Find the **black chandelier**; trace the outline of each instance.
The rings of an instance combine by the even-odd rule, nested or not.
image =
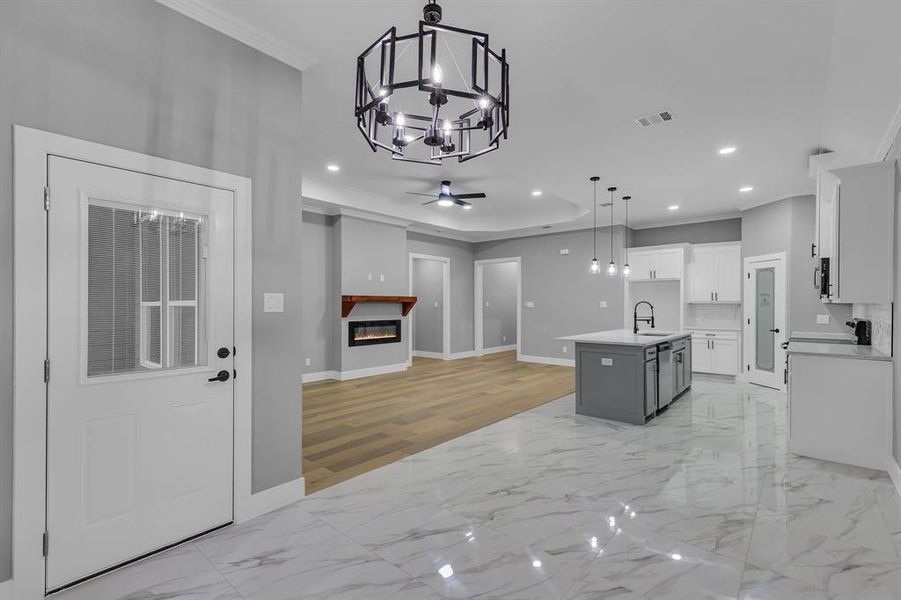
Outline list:
[[[355,113],[358,128],[374,152],[381,148],[390,151],[394,160],[440,165],[444,159],[456,157],[463,162],[497,149],[502,136],[506,140],[509,121],[509,70],[505,49],[497,53],[490,49],[488,34],[440,24],[443,9],[431,0],[423,9],[423,17],[417,33],[398,36],[394,26],[367,48],[357,59]],[[469,56],[467,77],[457,60],[451,42]],[[458,76],[462,89],[455,88],[449,80]],[[407,51],[418,46],[416,56]]]

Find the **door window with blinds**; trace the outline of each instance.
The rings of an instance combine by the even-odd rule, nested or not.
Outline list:
[[[207,348],[205,328],[206,219],[202,216],[149,208],[140,208],[90,199],[87,204],[87,243],[86,252],[87,298],[86,373],[88,378],[203,366],[207,364]]]

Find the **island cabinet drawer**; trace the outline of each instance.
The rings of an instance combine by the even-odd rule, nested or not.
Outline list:
[[[652,360],[657,357],[657,351],[656,347],[650,347],[652,348],[647,348],[645,351],[645,360]]]
[[[639,424],[645,422],[644,405],[644,353],[642,349],[636,348],[630,352],[625,352],[589,349],[577,349],[576,413]]]

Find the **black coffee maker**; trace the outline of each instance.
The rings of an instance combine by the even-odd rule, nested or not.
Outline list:
[[[871,345],[871,335],[872,329],[871,320],[854,318],[845,324],[854,330],[854,334],[856,341],[855,343],[859,345]]]

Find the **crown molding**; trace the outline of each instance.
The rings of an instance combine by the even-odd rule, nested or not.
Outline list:
[[[741,218],[740,210],[736,209],[734,212],[717,214],[715,215],[695,217],[688,217],[681,219],[675,219],[663,221],[658,221],[643,223],[636,225],[630,224],[630,229],[639,230],[684,225]]]
[[[364,211],[339,207],[336,213],[343,217],[350,217],[368,221],[381,223],[406,228],[410,225],[410,221]]]
[[[901,103],[899,103],[895,113],[889,124],[886,134],[876,153],[875,160],[880,162],[886,159],[892,148],[894,142],[901,130]]]
[[[207,0],[155,0],[159,3],[190,18],[301,71],[319,62],[318,58],[291,47],[283,41],[275,38],[258,29],[243,22],[210,4]]]

